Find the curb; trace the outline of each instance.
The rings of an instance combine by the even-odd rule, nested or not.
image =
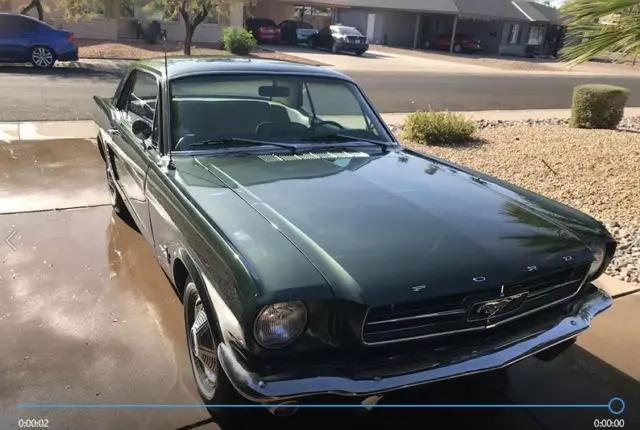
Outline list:
[[[86,139],[95,138],[97,134],[97,128],[92,120],[75,120],[73,121],[52,121],[0,122],[0,141],[41,140],[79,138],[77,139]],[[472,111],[457,111],[452,113],[463,115],[475,120],[494,120],[513,121],[534,119],[571,118],[571,109],[541,109],[539,110],[514,110]],[[386,113],[381,115],[384,121],[389,125],[401,125],[409,113]],[[627,107],[625,111],[625,117],[640,116],[640,107]]]

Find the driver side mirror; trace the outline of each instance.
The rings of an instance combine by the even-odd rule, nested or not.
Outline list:
[[[151,136],[152,132],[151,126],[145,121],[141,120],[136,120],[132,125],[132,130],[135,136],[141,139],[141,140],[145,140]]]

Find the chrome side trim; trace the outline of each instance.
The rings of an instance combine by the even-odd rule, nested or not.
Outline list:
[[[588,272],[587,272],[574,293],[564,298],[513,316],[504,320],[491,324],[480,327],[475,327],[436,333],[432,333],[424,335],[402,338],[378,342],[366,342],[364,339],[364,330],[370,309],[367,309],[363,322],[361,330],[361,340],[364,345],[371,346],[383,345],[417,340],[444,336],[446,335],[457,334],[476,331],[480,331],[494,328],[543,310],[562,303],[571,299],[577,295],[587,280]],[[563,286],[577,281],[576,280],[559,285]]]

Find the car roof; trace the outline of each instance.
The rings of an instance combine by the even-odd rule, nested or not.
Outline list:
[[[159,58],[137,61],[133,67],[152,71],[169,79],[173,79],[194,74],[232,74],[255,73],[276,73],[334,78],[352,81],[348,76],[328,68],[292,62],[276,60],[244,58],[227,58],[205,57],[194,58],[190,57],[167,58],[167,71],[165,75],[165,58]]]

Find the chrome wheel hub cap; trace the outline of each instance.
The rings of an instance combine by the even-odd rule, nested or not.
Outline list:
[[[53,61],[53,57],[52,53],[48,50],[44,48],[36,48],[32,54],[32,58],[35,64],[40,67],[47,67],[51,65]]]
[[[217,365],[218,365],[217,354],[212,340],[213,338],[210,326],[205,312],[200,301],[199,297],[194,308],[194,321],[190,329],[191,342],[193,355],[200,362],[203,375],[206,379],[208,384],[215,386]]]

